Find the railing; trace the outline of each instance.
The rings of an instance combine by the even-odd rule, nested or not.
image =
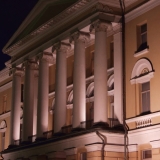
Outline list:
[[[70,133],[71,133],[72,127],[72,125],[70,125],[62,127],[62,133],[67,133],[65,134]]]
[[[44,138],[49,139],[47,138],[52,138],[54,133],[54,131],[52,130],[48,131],[43,133]]]
[[[36,135],[31,135],[33,136],[29,136],[28,139],[29,142],[35,142],[36,138]]]
[[[90,129],[92,127],[93,123],[93,119],[92,119],[90,120],[89,120],[81,122],[80,127],[83,128]]]
[[[118,120],[119,119],[113,118],[108,118],[109,122],[109,127],[111,127],[111,128],[120,124]]]
[[[14,140],[14,145],[20,145],[21,141],[21,139],[17,139],[19,140]]]

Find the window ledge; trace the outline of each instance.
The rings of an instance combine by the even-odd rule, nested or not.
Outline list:
[[[160,116],[160,112],[157,112],[153,113],[141,116],[132,118],[126,120],[126,123],[136,122],[137,121],[141,121],[145,119],[150,119],[155,117]]]
[[[147,48],[139,52],[136,52],[134,55],[134,57],[138,57],[148,53],[149,52],[149,48]]]

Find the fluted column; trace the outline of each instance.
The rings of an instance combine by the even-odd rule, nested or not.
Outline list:
[[[11,111],[10,129],[10,145],[14,145],[14,141],[20,139],[20,115],[21,99],[21,78],[23,73],[22,69],[18,68],[14,68],[11,72],[12,72],[13,76],[12,92],[12,96]]]
[[[33,61],[27,61],[24,63],[25,69],[25,74],[24,91],[24,98],[23,121],[22,139],[23,143],[24,142],[28,141],[28,136],[32,136],[33,134],[33,116],[34,100],[34,70],[38,68],[37,63],[36,63]]]
[[[61,132],[61,127],[63,127],[65,125],[66,121],[66,96],[67,78],[66,73],[67,69],[66,60],[66,56],[68,51],[71,47],[70,44],[66,44],[66,43],[61,42],[57,44],[53,47],[53,51],[54,50],[56,49],[56,79],[55,96],[55,102],[54,119],[54,132]]]
[[[95,31],[95,44],[94,63],[94,125],[101,125],[106,124],[106,126],[108,126],[107,121],[107,79],[107,37],[107,29],[112,26],[110,22],[106,22],[99,20],[98,20],[92,24],[90,28],[90,31]]]
[[[82,32],[76,32],[76,33],[72,35],[70,40],[73,41],[74,41],[74,62],[73,81],[73,124],[73,128],[79,128],[80,126],[80,122],[85,121],[86,121],[86,84],[85,80],[86,76],[85,59],[85,45],[88,40],[89,40],[90,36],[88,33]]]
[[[52,54],[48,53],[42,53],[39,58],[39,71],[38,88],[38,98],[37,115],[37,140],[43,138],[43,132],[46,132],[48,129],[48,102],[49,84],[49,62],[54,60],[51,59],[53,58]]]

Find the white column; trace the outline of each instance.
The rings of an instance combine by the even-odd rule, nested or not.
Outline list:
[[[38,70],[35,70],[34,81],[34,100],[33,115],[33,135],[36,135],[37,125],[37,108],[38,94]]]
[[[47,53],[42,53],[39,58],[39,71],[38,88],[38,98],[37,115],[37,140],[41,140],[39,139],[43,138],[43,132],[46,132],[48,129],[48,102],[49,84],[49,62],[52,60],[53,56],[51,54]]]
[[[56,50],[56,79],[55,96],[55,102],[54,119],[54,133],[61,132],[61,127],[65,126],[66,120],[66,95],[67,79],[66,72],[67,74],[66,56],[68,51],[71,47],[70,44],[66,44],[66,43],[61,42],[57,44],[53,47],[53,50],[57,49]]]
[[[77,32],[71,36],[71,42],[73,39],[74,43],[74,62],[73,81],[73,124],[73,128],[79,128],[80,126],[80,122],[85,121],[86,121],[86,83],[85,81],[86,77],[85,58],[85,43],[89,40],[90,36],[88,33],[82,32]]]
[[[20,139],[20,115],[21,99],[21,78],[23,73],[22,69],[18,68],[16,68],[12,70],[13,76],[12,92],[12,96],[11,111],[10,129],[10,145],[14,145],[14,141]]]
[[[123,123],[123,78],[122,63],[123,65],[122,60],[122,34],[121,32],[114,34],[114,111],[120,123]]]
[[[92,24],[90,28],[90,31],[95,30],[95,44],[94,63],[94,125],[103,125],[108,126],[107,121],[108,117],[107,108],[107,95],[108,97],[107,90],[107,40],[107,36],[106,31],[107,33],[107,28],[111,26],[111,24],[109,23],[98,20]]]
[[[34,70],[38,67],[36,63],[32,61],[28,61],[24,63],[25,67],[25,73],[24,90],[24,103],[23,116],[23,120],[22,141],[24,142],[28,141],[28,136],[32,136],[33,134],[33,116],[34,100]]]

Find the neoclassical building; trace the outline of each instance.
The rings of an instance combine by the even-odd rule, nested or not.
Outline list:
[[[65,0],[39,0],[39,1],[3,49],[4,54],[8,54],[12,59],[6,63],[6,68],[0,71],[0,144],[1,158],[5,160],[60,160],[58,159],[72,160],[160,160],[160,96],[159,92],[160,88],[160,67],[159,63],[160,55],[160,34],[159,30],[160,26],[159,18],[160,12],[160,0],[154,0]]]

